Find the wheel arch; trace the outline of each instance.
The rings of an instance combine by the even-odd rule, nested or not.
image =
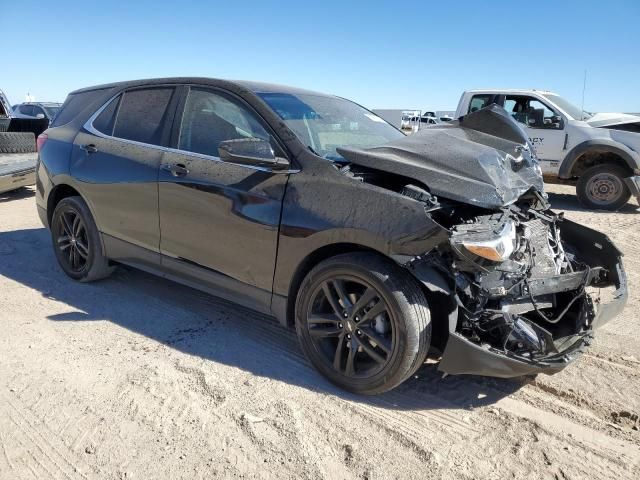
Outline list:
[[[48,195],[47,202],[47,220],[49,227],[51,224],[52,216],[56,206],[62,199],[73,196],[80,196],[82,199],[82,196],[75,188],[70,185],[65,183],[60,183],[62,184],[55,185]]]
[[[625,169],[631,177],[640,167],[640,158],[637,153],[616,142],[600,139],[602,140],[592,140],[586,141],[574,147],[566,156],[561,165],[558,176],[563,179],[567,179],[580,176],[586,170],[594,166],[607,163],[616,165]]]

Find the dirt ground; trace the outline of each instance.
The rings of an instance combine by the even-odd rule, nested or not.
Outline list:
[[[635,204],[621,213],[582,212],[569,187],[551,186],[553,206],[571,218],[608,233],[625,254],[631,294],[625,313],[599,331],[590,352],[559,374],[519,382],[466,376],[441,378],[434,363],[425,365],[416,377],[392,392],[375,398],[351,396],[335,388],[316,373],[302,357],[294,332],[282,328],[272,319],[135,270],[121,267],[112,278],[95,284],[75,284],[57,268],[48,234],[37,218],[32,189],[0,196],[0,479],[308,478],[361,479],[421,478],[640,479],[640,341],[637,312],[640,308],[640,212]]]

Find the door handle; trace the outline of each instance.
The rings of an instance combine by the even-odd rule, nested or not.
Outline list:
[[[189,173],[189,169],[187,169],[185,165],[181,164],[163,164],[161,168],[165,171],[169,172],[175,177],[181,177],[185,176]]]
[[[97,147],[93,144],[86,144],[80,146],[80,149],[85,151],[88,154],[92,154],[97,152],[98,151]]]

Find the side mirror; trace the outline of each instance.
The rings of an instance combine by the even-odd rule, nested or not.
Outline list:
[[[220,159],[226,162],[244,165],[257,166],[275,170],[283,170],[289,168],[289,163],[286,159],[277,157],[271,145],[268,141],[257,138],[242,138],[223,141],[219,143],[218,150]]]
[[[39,119],[44,119],[45,117],[45,115],[41,113],[40,113],[36,115],[36,118]]]

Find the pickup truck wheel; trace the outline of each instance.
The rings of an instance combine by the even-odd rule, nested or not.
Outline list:
[[[32,132],[0,132],[0,153],[31,153],[36,152],[36,146],[35,137]]]
[[[378,394],[394,388],[412,375],[424,363],[430,342],[431,332],[430,312],[424,294],[416,280],[407,272],[388,259],[371,253],[351,253],[333,257],[318,264],[303,281],[296,301],[296,330],[303,350],[312,364],[333,383],[351,392],[362,394]]]
[[[629,199],[631,194],[624,180],[628,175],[624,169],[615,165],[607,165],[606,164],[592,167],[585,171],[579,179],[576,188],[579,201],[587,208],[593,209],[616,210],[625,204]]]
[[[54,252],[61,267],[66,274],[75,280],[86,282],[102,279],[111,274],[114,268],[110,266],[108,260],[103,253],[100,235],[87,205],[80,196],[63,198],[57,205],[52,216],[51,230]]]

